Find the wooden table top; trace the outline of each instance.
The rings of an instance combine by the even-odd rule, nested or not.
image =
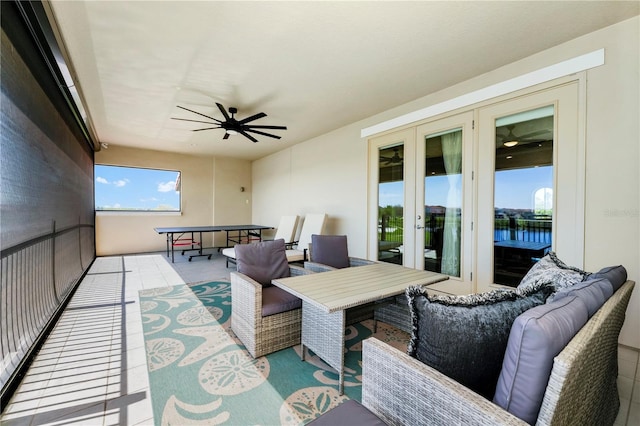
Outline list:
[[[322,307],[329,312],[333,312],[391,296],[403,293],[408,286],[431,284],[449,279],[447,275],[409,268],[394,264],[381,262],[373,264],[355,267],[350,267],[337,270],[306,275],[272,280],[273,284],[304,300],[317,306]]]

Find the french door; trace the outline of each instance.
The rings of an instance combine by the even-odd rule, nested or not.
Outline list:
[[[450,278],[447,286],[451,292],[464,294],[471,292],[472,240],[471,224],[473,217],[472,180],[473,146],[473,112],[467,112],[421,125],[416,128],[416,169],[415,173],[416,223],[415,268],[447,274]]]
[[[467,293],[471,290],[472,240],[469,230],[472,218],[472,182],[471,177],[473,137],[473,112],[467,112],[416,127],[378,137],[370,141],[370,169],[373,175],[370,179],[370,198],[376,201],[370,204],[370,228],[376,229],[375,238],[371,238],[370,253],[375,253],[377,260],[401,264],[409,267],[444,273],[450,276],[449,287],[456,286],[454,292]]]
[[[578,82],[565,85],[482,107],[387,134],[369,140],[370,183],[369,224],[370,233],[369,256],[379,260],[450,275],[447,285],[453,293],[462,294],[503,286],[515,286],[537,259],[553,249],[574,265],[582,266],[583,183],[580,178],[583,151],[578,142]]]
[[[556,251],[561,259],[574,266],[583,266],[584,182],[584,151],[579,143],[579,82],[573,82],[478,109],[478,139],[476,197],[476,254],[475,271],[477,291],[484,291],[503,285],[514,287],[537,260],[551,250]]]

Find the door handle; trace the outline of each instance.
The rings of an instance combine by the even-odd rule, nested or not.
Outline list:
[[[416,227],[416,229],[422,229],[425,227],[419,224],[417,224]]]

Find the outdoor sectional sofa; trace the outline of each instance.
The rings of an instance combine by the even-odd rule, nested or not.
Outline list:
[[[351,401],[330,411],[314,421],[313,426],[333,424],[358,424],[358,418],[369,424],[375,419],[390,425],[487,425],[491,424],[520,425],[530,424],[547,425],[613,425],[619,409],[619,397],[617,387],[618,364],[617,359],[619,333],[624,321],[626,309],[635,283],[627,279],[626,270],[620,266],[607,268],[588,277],[573,288],[563,290],[563,295],[527,310],[518,316],[511,329],[497,390],[493,399],[482,395],[416,358],[372,337],[363,342],[362,405]],[[601,288],[609,288],[601,304],[594,305],[588,294],[601,293]],[[568,342],[554,353],[553,346],[563,339]],[[572,333],[566,328],[581,322],[582,326]],[[525,407],[536,398],[537,391],[540,399],[533,407]],[[566,312],[579,312],[584,319],[573,320],[575,314]]]

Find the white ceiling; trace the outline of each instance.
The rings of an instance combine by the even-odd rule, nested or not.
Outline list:
[[[50,4],[93,130],[101,143],[183,153],[220,155],[253,160],[437,91],[593,31],[639,14],[640,2],[585,1],[445,2],[417,1],[331,2],[119,1],[55,1]],[[196,119],[200,118],[176,107],[180,105],[221,119],[216,103],[239,108],[238,119],[263,111],[269,116],[251,124],[287,125],[287,131],[272,131],[282,136],[280,140],[259,136],[256,144],[238,134],[225,141],[223,129],[193,132],[200,124],[174,120],[170,117]]]

